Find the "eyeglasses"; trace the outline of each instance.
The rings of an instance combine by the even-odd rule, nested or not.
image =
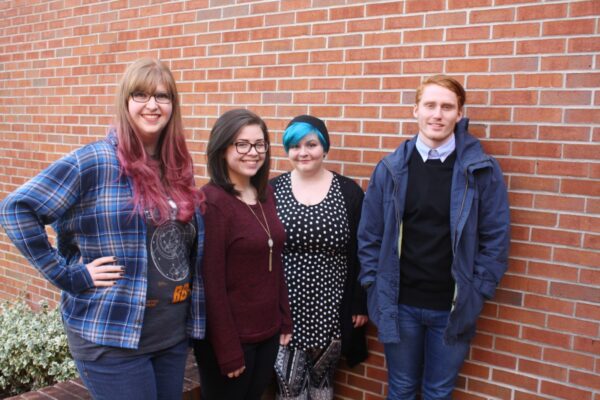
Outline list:
[[[253,144],[248,142],[237,142],[233,143],[236,149],[239,154],[248,154],[253,147],[257,153],[262,154],[266,153],[268,151],[269,147],[268,143],[260,141],[262,142],[257,142]]]
[[[154,93],[153,95],[142,92],[133,92],[131,95],[132,100],[139,103],[147,103],[150,99],[150,98],[154,97],[156,103],[163,104],[170,104],[172,100],[170,93],[160,92]]]

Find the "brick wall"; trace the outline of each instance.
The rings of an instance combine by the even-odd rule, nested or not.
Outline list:
[[[394,2],[363,2],[355,0],[299,0],[277,1],[192,0],[188,1],[6,0],[0,3],[0,199],[65,152],[104,136],[111,118],[114,87],[126,64],[140,56],[160,57],[170,65],[178,81],[189,142],[194,154],[199,183],[205,182],[204,152],[208,131],[218,115],[232,107],[249,107],[267,119],[275,143],[281,142],[281,130],[293,115],[311,113],[326,119],[334,146],[328,158],[329,166],[365,184],[376,162],[417,129],[411,114],[415,88],[423,75],[444,72],[461,79],[468,91],[466,114],[472,119],[472,131],[482,139],[485,149],[498,158],[506,174],[512,210],[513,237],[509,272],[501,283],[496,299],[486,305],[472,349],[459,381],[456,399],[549,399],[600,400],[600,145],[600,1],[437,0]],[[58,299],[57,293],[20,257],[2,232],[0,236],[0,297],[10,299],[24,291],[31,300]],[[370,357],[362,366],[338,373],[338,397],[346,399],[383,399],[386,373],[382,349],[371,328]],[[277,146],[275,170],[288,169],[281,147]]]

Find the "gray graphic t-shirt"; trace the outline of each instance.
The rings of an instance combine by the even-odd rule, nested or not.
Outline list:
[[[175,220],[176,208],[173,208],[172,219],[160,225],[155,225],[150,215],[146,212],[147,232],[147,285],[146,305],[140,341],[137,350],[124,349],[99,345],[86,340],[67,328],[67,334],[70,350],[74,358],[80,360],[97,360],[100,356],[117,357],[135,356],[168,348],[186,339],[186,321],[190,302],[192,269],[191,262],[191,255],[196,242],[195,220],[185,223]]]

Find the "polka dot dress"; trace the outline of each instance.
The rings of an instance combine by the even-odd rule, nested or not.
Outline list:
[[[324,200],[317,204],[308,206],[298,202],[293,195],[291,187],[291,176],[289,172],[280,178],[275,189],[278,215],[285,228],[287,236],[283,253],[283,261],[293,320],[293,329],[292,346],[304,350],[315,348],[324,348],[334,339],[340,337],[340,310],[347,270],[347,257],[346,250],[349,239],[349,228],[346,208],[338,179],[334,176],[331,187]]]

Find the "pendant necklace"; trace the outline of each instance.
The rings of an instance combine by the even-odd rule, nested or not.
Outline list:
[[[269,272],[273,271],[272,270],[272,261],[273,247],[274,243],[271,236],[270,228],[263,209],[261,204],[259,200],[257,200],[265,223],[263,224],[260,220],[257,215],[248,203],[244,202],[248,207],[267,235],[268,239],[267,243],[269,247]]]

